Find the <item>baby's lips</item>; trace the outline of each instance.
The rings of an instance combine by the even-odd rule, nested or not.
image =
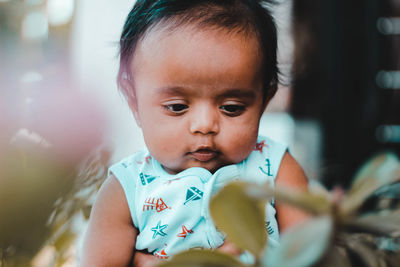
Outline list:
[[[199,149],[195,151],[190,153],[192,156],[194,158],[199,161],[204,162],[206,162],[212,160],[218,156],[218,152],[208,149]]]

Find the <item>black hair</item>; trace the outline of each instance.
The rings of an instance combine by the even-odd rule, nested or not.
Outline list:
[[[171,27],[185,25],[195,25],[199,27],[212,27],[223,30],[241,32],[247,34],[254,34],[258,39],[261,52],[263,56],[262,67],[264,99],[268,101],[276,93],[278,82],[277,49],[277,32],[275,24],[269,8],[275,2],[266,0],[137,0],[129,14],[124,25],[120,40],[120,67],[118,75],[118,84],[120,88],[129,101],[129,96],[134,92],[127,92],[123,84],[123,80],[129,78],[129,64],[133,57],[137,44],[151,28],[162,23]]]

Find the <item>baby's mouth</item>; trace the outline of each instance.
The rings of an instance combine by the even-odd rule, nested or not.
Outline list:
[[[190,153],[191,156],[197,160],[202,162],[206,162],[210,161],[214,159],[218,156],[219,153],[216,151],[209,149],[198,149],[198,150],[191,152]]]

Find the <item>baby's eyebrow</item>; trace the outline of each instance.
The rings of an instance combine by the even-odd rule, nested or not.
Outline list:
[[[165,87],[157,88],[157,92],[158,94],[167,96],[174,95],[180,95],[185,94],[187,90],[185,90],[185,88],[177,86],[172,86],[174,87]]]
[[[254,91],[254,90],[245,89],[235,88],[231,88],[233,89],[228,89],[226,90],[222,93],[218,95],[218,98],[224,98],[233,97],[242,98],[250,100],[254,100],[256,96],[256,94]]]
[[[246,99],[250,101],[254,100],[256,98],[256,94],[254,90],[250,89],[236,88],[229,88],[227,89],[223,89],[221,93],[215,92],[215,97],[218,99],[222,99],[232,97],[237,98]],[[174,86],[168,87],[169,86],[165,87],[157,88],[157,93],[160,95],[164,96],[168,96],[185,95],[190,94],[197,91],[182,87],[178,86]],[[214,89],[209,89],[212,90]]]

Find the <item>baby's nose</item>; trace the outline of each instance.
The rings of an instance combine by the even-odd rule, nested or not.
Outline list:
[[[192,115],[190,119],[190,132],[194,134],[217,134],[219,131],[219,117],[220,113],[218,109],[215,108],[210,105],[202,105],[197,107],[193,110]]]

